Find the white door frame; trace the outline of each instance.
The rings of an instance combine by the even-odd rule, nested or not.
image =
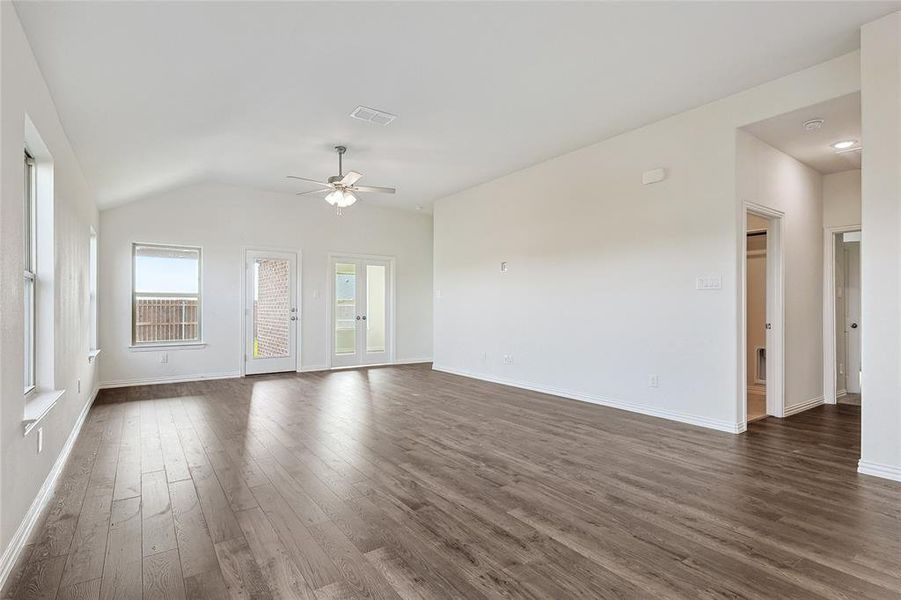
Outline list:
[[[836,234],[850,232],[861,231],[861,225],[846,225],[842,226],[824,227],[824,255],[823,318],[823,347],[824,401],[828,404],[836,404],[837,400],[836,348],[835,341],[837,324],[835,317],[835,269],[836,247],[835,240]]]
[[[327,359],[326,364],[328,369],[356,368],[359,366],[334,366],[333,361],[334,337],[333,310],[335,291],[334,274],[332,268],[335,258],[345,258],[355,260],[376,260],[389,262],[389,276],[388,287],[390,297],[388,308],[389,322],[388,335],[389,339],[388,348],[388,362],[378,364],[393,364],[396,360],[396,258],[392,256],[367,254],[336,252],[331,252],[327,254],[326,275],[327,279],[326,286],[327,291],[326,320],[327,327],[326,344]],[[376,365],[360,365],[364,366],[378,366]]]
[[[766,387],[767,415],[783,418],[785,412],[784,355],[785,340],[784,331],[784,297],[783,212],[760,204],[744,201],[742,210],[739,261],[739,336],[740,380],[738,405],[740,409],[739,422],[747,426],[747,218],[749,212],[768,220],[767,243],[766,286],[767,322],[772,326],[767,335],[767,378]]]
[[[242,246],[241,278],[241,312],[240,327],[241,353],[239,369],[241,378],[246,376],[247,337],[246,331],[250,308],[247,304],[247,261],[249,252],[266,252],[289,253],[296,255],[296,284],[295,289],[297,309],[296,334],[295,371],[300,373],[302,363],[301,358],[303,346],[302,342],[303,320],[304,312],[302,298],[302,251],[298,249],[260,246]]]

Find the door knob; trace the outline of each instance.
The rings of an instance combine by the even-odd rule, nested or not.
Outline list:
[[[297,319],[297,317],[293,315],[290,318],[291,321],[296,321]]]
[[[767,330],[771,330],[772,328],[772,324],[770,323],[766,323],[765,328]]]
[[[359,315],[357,315],[356,318],[356,320],[359,320],[357,321],[361,320],[361,316]]]
[[[366,315],[364,315],[361,317],[363,318],[361,319],[365,321],[367,319]]]
[[[855,322],[850,325],[851,328],[854,329],[858,328],[858,324]]]

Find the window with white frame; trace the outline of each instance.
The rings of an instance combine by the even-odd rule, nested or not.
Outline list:
[[[98,242],[96,230],[92,227],[90,228],[89,249],[89,299],[90,321],[90,350],[93,351],[99,349],[98,294]]]
[[[132,342],[134,346],[161,344],[195,343],[201,341],[201,297],[200,293],[201,257],[201,248],[193,247],[134,243],[133,248],[133,263]]]
[[[25,149],[24,158],[24,213],[23,222],[24,244],[24,392],[27,394],[35,388],[36,327],[35,318],[36,309],[35,304],[37,280],[36,270],[36,172],[34,159]]]

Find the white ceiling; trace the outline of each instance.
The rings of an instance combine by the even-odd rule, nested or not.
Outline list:
[[[855,93],[768,119],[743,128],[770,145],[784,152],[824,174],[834,173],[854,169],[859,169],[861,165],[861,151],[838,153],[830,146],[836,142],[846,140],[861,141],[860,93]],[[811,119],[823,119],[824,123],[820,129],[806,131],[802,124]]]
[[[402,207],[429,206],[432,200],[588,144],[846,53],[859,47],[859,25],[899,8],[900,2],[506,3],[76,2],[17,2],[17,10],[57,105],[63,124],[103,208],[165,189],[208,180],[286,192],[310,189],[284,175],[325,177],[336,172],[333,144],[349,145],[346,167],[366,174],[361,184],[397,186],[397,196],[366,196],[367,201]],[[399,118],[387,128],[352,120],[347,114],[360,104],[395,113]],[[320,201],[313,195],[298,201]]]

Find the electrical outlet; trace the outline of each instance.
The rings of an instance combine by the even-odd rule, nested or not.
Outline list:
[[[503,356],[504,364],[513,364],[513,358],[511,354],[506,354]]]
[[[658,388],[659,386],[659,377],[656,375],[653,375],[649,376],[649,387],[654,388]]]
[[[500,263],[500,271],[503,272],[507,272],[508,270],[508,263],[505,261],[504,261]]]
[[[163,364],[167,364],[168,362],[168,354],[169,353],[165,352],[160,355],[160,363]]]
[[[39,455],[42,451],[43,447],[43,428],[38,428],[37,435],[37,452]]]

